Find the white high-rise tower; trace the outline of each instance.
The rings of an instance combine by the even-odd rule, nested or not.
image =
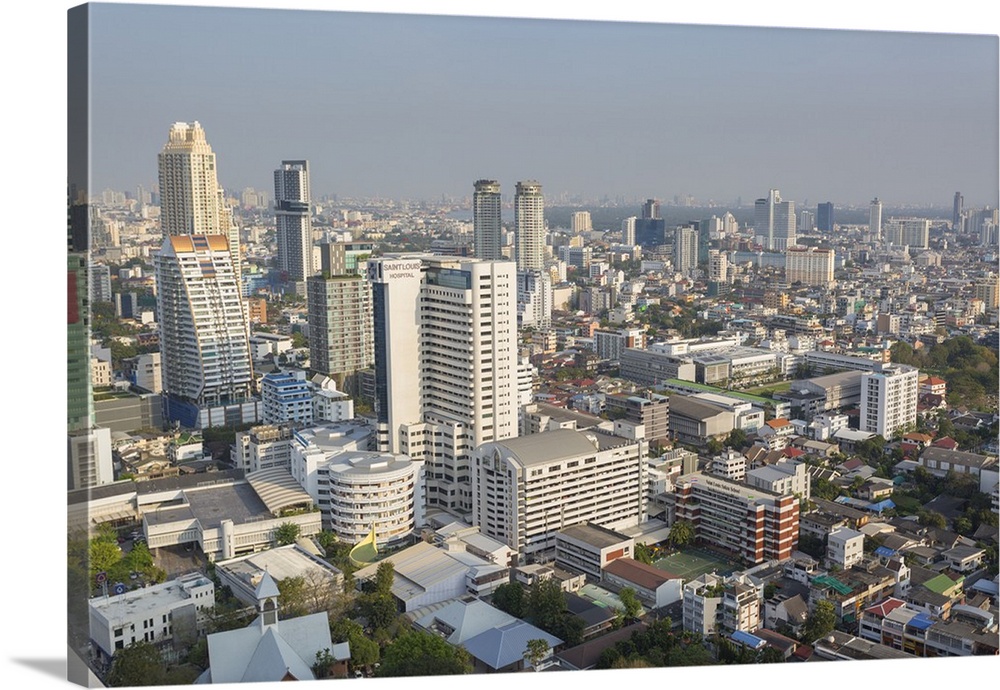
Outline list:
[[[161,212],[161,226],[164,237],[180,235],[222,235],[226,237],[237,281],[241,276],[241,263],[238,229],[233,222],[231,210],[225,205],[224,190],[218,185],[216,157],[199,122],[176,122],[171,126],[167,143],[158,155],[158,166]]]
[[[313,252],[308,161],[302,160],[284,160],[280,168],[274,171],[276,237],[277,243],[279,269],[286,274],[288,280],[301,282],[306,280],[315,273],[313,265]]]
[[[881,240],[882,234],[882,203],[877,197],[870,202],[869,227],[869,231],[875,241]]]
[[[796,219],[794,201],[781,201],[780,192],[776,189],[771,189],[767,198],[757,199],[755,203],[754,230],[758,241],[769,251],[784,251],[787,247],[796,245]]]
[[[544,204],[541,184],[535,180],[516,182],[515,203],[515,213],[516,255],[517,269],[521,271],[543,271],[545,255]]]
[[[470,454],[481,443],[518,435],[516,270],[512,262],[412,255],[369,260],[369,276],[372,282],[375,346],[376,400],[380,450],[404,454],[427,463],[427,504],[467,518],[471,511]]]
[[[502,232],[501,217],[501,206],[500,183],[494,180],[481,179],[474,183],[473,209],[474,237],[474,254],[476,258],[487,260],[504,260],[501,247]]]
[[[166,396],[204,408],[243,402],[249,398],[253,379],[248,338],[238,283],[233,268],[227,239],[222,235],[203,234],[199,235],[178,235],[165,238],[161,250],[154,255],[163,388]]]

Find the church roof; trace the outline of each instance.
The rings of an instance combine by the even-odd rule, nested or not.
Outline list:
[[[257,587],[255,592],[255,596],[258,601],[269,598],[279,596],[280,592],[276,583],[272,576],[265,570]]]

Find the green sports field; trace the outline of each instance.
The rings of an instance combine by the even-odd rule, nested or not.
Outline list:
[[[720,575],[728,575],[738,567],[736,560],[728,560],[723,556],[697,548],[686,548],[658,560],[653,564],[657,568],[678,576],[684,580],[688,581],[706,573],[715,572]]]

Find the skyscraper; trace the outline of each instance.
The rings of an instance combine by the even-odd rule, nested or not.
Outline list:
[[[289,281],[304,281],[315,273],[313,265],[313,250],[308,162],[304,160],[285,160],[274,173],[276,237],[278,254],[278,266]]]
[[[691,227],[681,227],[676,230],[674,246],[674,269],[679,272],[686,274],[698,266],[698,250],[699,242],[698,231]]]
[[[226,238],[219,235],[175,235],[165,238],[161,250],[154,255],[164,394],[169,397],[167,415],[189,426],[201,426],[205,420],[199,416],[204,409],[245,402],[250,396],[253,379],[247,330],[238,284]],[[187,413],[178,412],[181,407],[187,407]]]
[[[630,216],[622,221],[622,244],[628,246],[635,246],[636,242],[636,216]]]
[[[474,182],[473,211],[474,230],[473,235],[475,257],[485,260],[502,260],[502,235],[500,183],[495,180],[481,179]]]
[[[483,442],[512,437],[518,434],[517,379],[516,274],[513,262],[492,262],[460,258],[415,255],[370,260],[369,275],[373,290],[377,419],[380,451],[402,452],[427,463],[427,504],[467,518],[471,512],[470,453]]]
[[[307,277],[306,286],[308,310],[310,370],[340,379],[340,385],[350,392],[356,392],[349,379],[355,372],[373,366],[374,356],[371,286],[361,274],[332,276],[318,275]],[[348,386],[343,383],[345,376],[349,382]]]
[[[960,231],[963,212],[964,198],[960,192],[955,192],[953,204],[953,208],[952,231]]]
[[[767,198],[757,199],[755,203],[755,220],[754,225],[757,241],[770,251],[784,251],[787,247],[795,245],[796,237],[796,222],[794,202],[781,200],[780,193],[778,189],[771,189]]]
[[[659,219],[659,201],[656,199],[647,199],[642,206],[641,215],[641,219]]]
[[[882,203],[877,197],[870,202],[869,227],[869,232],[875,241],[881,240],[882,234]]]
[[[816,225],[818,230],[822,232],[832,232],[834,225],[834,207],[832,202],[824,202],[817,205]]]
[[[516,182],[515,203],[515,230],[517,246],[517,270],[543,270],[545,255],[544,205],[541,184],[536,181],[530,180]]]
[[[582,232],[588,232],[593,229],[591,215],[589,211],[578,211],[573,213],[571,220],[571,230],[574,234],[578,234]]]
[[[238,281],[241,275],[241,259],[239,247],[239,231],[232,221],[232,214],[224,202],[224,190],[218,185],[216,157],[207,141],[204,128],[196,121],[192,123],[177,122],[171,126],[168,141],[158,156],[161,227],[164,237],[180,235],[224,235],[227,239],[233,267]]]

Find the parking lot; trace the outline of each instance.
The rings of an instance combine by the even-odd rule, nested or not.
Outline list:
[[[188,544],[151,549],[155,565],[166,571],[168,580],[193,571],[204,571],[207,564],[203,555],[197,545]]]

